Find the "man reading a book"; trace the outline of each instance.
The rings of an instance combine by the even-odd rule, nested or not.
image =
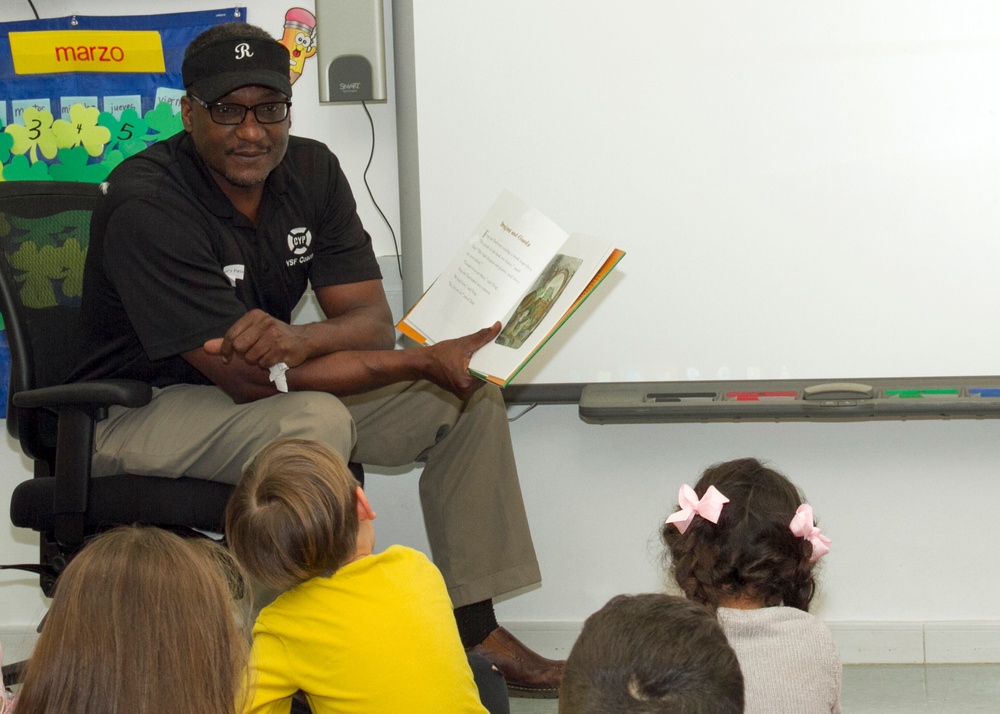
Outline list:
[[[463,643],[499,666],[513,694],[556,696],[563,664],[537,656],[496,623],[492,598],[538,582],[540,577],[521,496],[503,400],[498,390],[468,375],[471,353],[497,336],[499,325],[429,347],[395,350],[392,320],[368,234],[362,228],[353,196],[336,157],[321,143],[290,135],[289,52],[260,28],[234,22],[206,30],[187,47],[182,72],[186,95],[180,102],[184,131],[123,162],[111,173],[93,217],[83,296],[85,357],[74,375],[77,380],[120,377],[144,380],[155,388],[151,404],[137,409],[114,408],[97,427],[94,474],[127,473],[204,478],[236,483],[245,464],[272,439],[294,436],[322,441],[353,461],[390,467],[422,461],[421,503],[434,559],[448,585]],[[291,312],[310,283],[327,319],[307,325],[290,325]]]

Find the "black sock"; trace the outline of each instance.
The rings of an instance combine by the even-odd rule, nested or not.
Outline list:
[[[463,647],[468,648],[481,643],[499,626],[494,610],[492,599],[486,600],[455,608],[454,612]]]

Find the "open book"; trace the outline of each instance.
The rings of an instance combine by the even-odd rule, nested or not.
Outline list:
[[[499,197],[454,259],[396,327],[421,345],[466,335],[499,321],[504,325],[497,339],[474,353],[470,365],[471,374],[505,387],[625,255],[606,241],[580,234],[570,235],[538,211],[505,190]]]

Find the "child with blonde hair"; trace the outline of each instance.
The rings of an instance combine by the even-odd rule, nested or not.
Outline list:
[[[667,518],[661,532],[667,551],[671,573],[687,597],[713,609],[740,662],[745,682],[746,710],[749,714],[839,714],[842,665],[830,632],[824,624],[807,611],[816,591],[815,563],[830,550],[830,541],[815,524],[812,510],[789,479],[749,457],[720,464],[708,468],[694,488],[681,486],[678,509]]]
[[[293,695],[302,690],[314,714],[412,712],[485,713],[459,634],[443,577],[426,556],[416,550],[396,545],[374,554],[374,513],[365,494],[338,453],[319,442],[288,438],[266,446],[251,462],[231,497],[226,516],[226,534],[230,547],[252,578],[283,593],[261,610],[253,629],[250,683],[252,694],[247,713],[288,712]]]
[[[238,573],[227,552],[206,539],[190,540],[159,528],[126,526],[96,536],[76,555],[59,578],[51,605],[17,693],[17,714],[108,714],[114,712],[157,714],[167,711],[188,714],[231,714],[242,708],[248,646],[245,633],[235,619],[229,576]]]

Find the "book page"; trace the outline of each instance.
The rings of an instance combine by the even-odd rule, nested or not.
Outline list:
[[[506,318],[546,268],[567,237],[567,233],[541,213],[508,192],[503,192],[473,232],[465,246],[404,319],[404,323],[426,338],[428,344],[468,334]]]
[[[469,370],[488,377],[493,376],[505,381],[541,347],[575,308],[579,299],[587,293],[592,280],[614,250],[608,241],[581,234],[574,234],[569,237],[544,269],[515,303],[515,307],[502,317],[504,327],[494,342],[474,353]]]

